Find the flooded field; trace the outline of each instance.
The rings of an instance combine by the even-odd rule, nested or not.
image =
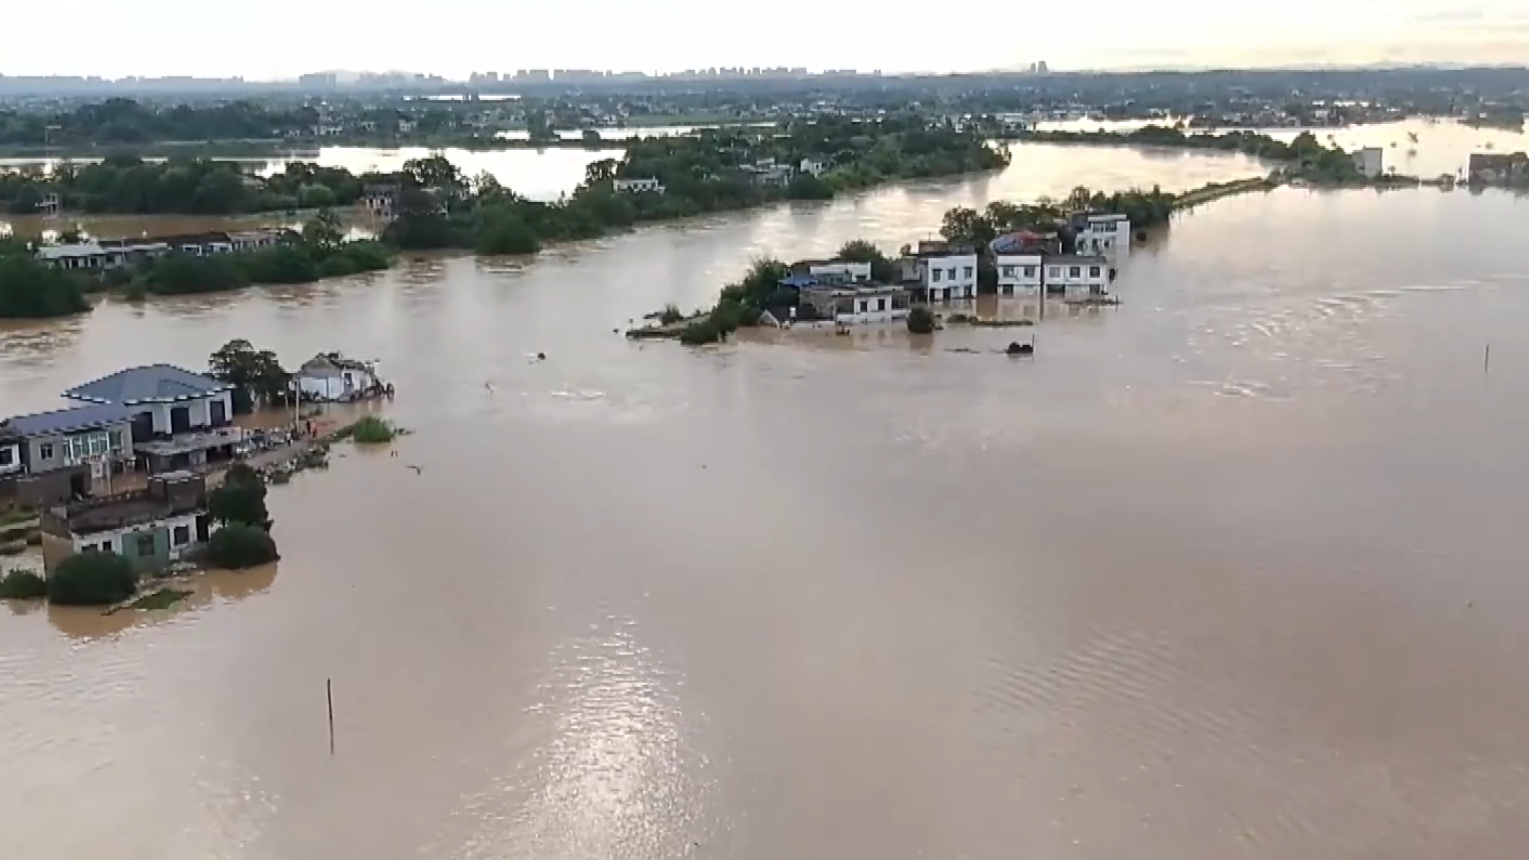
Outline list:
[[[857,198],[716,217],[553,250],[533,260],[442,258],[351,281],[99,308],[78,320],[0,328],[0,404],[9,412],[50,407],[65,387],[133,363],[168,360],[199,368],[222,342],[242,336],[293,365],[323,349],[376,358],[399,392],[391,416],[414,431],[389,455],[341,448],[328,473],[304,474],[269,495],[283,557],[277,568],[207,582],[183,611],[123,617],[41,607],[0,609],[0,834],[20,856],[107,858],[624,857],[1257,858],[1261,859],[1509,857],[1529,836],[1526,540],[1516,519],[1529,501],[1529,348],[1529,200],[1504,193],[1279,191],[1221,201],[1193,212],[1133,252],[1117,286],[1121,307],[1048,311],[1033,360],[997,356],[1011,331],[951,328],[924,342],[894,330],[812,339],[759,336],[714,350],[629,342],[611,331],[668,301],[701,306],[761,252],[801,258],[865,237],[890,250],[934,231],[947,207],[1153,182],[1172,188],[1249,175],[1243,159],[1028,146],[1002,176],[883,189]],[[334,683],[337,753],[328,754],[325,680]]]

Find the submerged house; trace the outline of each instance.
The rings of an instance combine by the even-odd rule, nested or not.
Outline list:
[[[50,566],[73,554],[88,552],[113,552],[125,557],[141,570],[160,570],[205,545],[213,528],[207,508],[207,488],[203,477],[184,472],[174,472],[150,478],[146,489],[52,506],[42,510],[40,529],[46,539],[44,556]]]
[[[890,322],[906,318],[910,310],[910,291],[903,287],[884,285],[817,285],[800,288],[800,301],[803,306],[810,307],[818,319],[829,320],[845,325]]]
[[[116,405],[87,405],[66,409],[16,416],[0,421],[0,499],[13,499],[32,505],[63,501],[89,494],[93,482],[129,467],[132,462],[130,414]]]
[[[375,371],[375,363],[346,358],[339,353],[320,353],[302,365],[295,374],[293,383],[303,400],[324,401],[348,401],[381,393],[385,387]]]

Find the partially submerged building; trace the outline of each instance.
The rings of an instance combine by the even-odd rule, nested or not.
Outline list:
[[[385,388],[377,373],[375,363],[347,358],[337,352],[319,354],[302,365],[295,374],[293,384],[303,400],[341,402],[384,394]]]
[[[145,489],[44,507],[41,516],[40,529],[46,539],[44,556],[50,566],[74,554],[88,552],[113,552],[125,557],[141,570],[159,571],[205,545],[212,531],[205,478],[185,472],[173,472],[150,478]]]
[[[131,444],[134,455],[150,474],[205,467],[209,461],[233,459],[235,447],[242,441],[244,431],[232,424],[233,410],[232,395],[233,385],[165,363],[126,369],[66,391],[64,397],[93,404],[120,407],[128,416],[131,429]]]

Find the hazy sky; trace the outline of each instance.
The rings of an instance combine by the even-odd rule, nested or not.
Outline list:
[[[11,38],[0,53],[0,74],[199,75],[270,79],[329,69],[421,71],[461,78],[472,71],[562,67],[662,71],[693,67],[779,65],[895,71],[963,71],[1018,67],[1043,58],[1057,69],[1437,61],[1529,64],[1529,0],[1289,0],[1259,5],[1212,0],[1087,0],[1074,4],[994,4],[987,29],[969,20],[982,6],[960,6],[965,26],[940,21],[952,8],[923,0],[776,0],[766,3],[707,0],[386,0],[342,4],[328,0],[274,0],[211,7],[203,0],[59,0],[51,4],[22,4],[0,16],[19,31],[42,35],[67,22],[68,38]]]

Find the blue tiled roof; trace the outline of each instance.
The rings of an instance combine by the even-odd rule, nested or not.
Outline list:
[[[0,430],[6,430],[22,436],[51,435],[93,429],[109,424],[130,421],[130,412],[124,407],[110,403],[110,405],[93,405],[13,417],[0,424]]]
[[[791,274],[781,280],[781,285],[790,288],[797,288],[814,286],[818,283],[818,279],[814,276],[810,275]]]
[[[199,397],[229,388],[219,380],[170,365],[158,364],[124,370],[79,386],[64,393],[67,398],[102,403],[129,404],[143,402],[169,401]]]

